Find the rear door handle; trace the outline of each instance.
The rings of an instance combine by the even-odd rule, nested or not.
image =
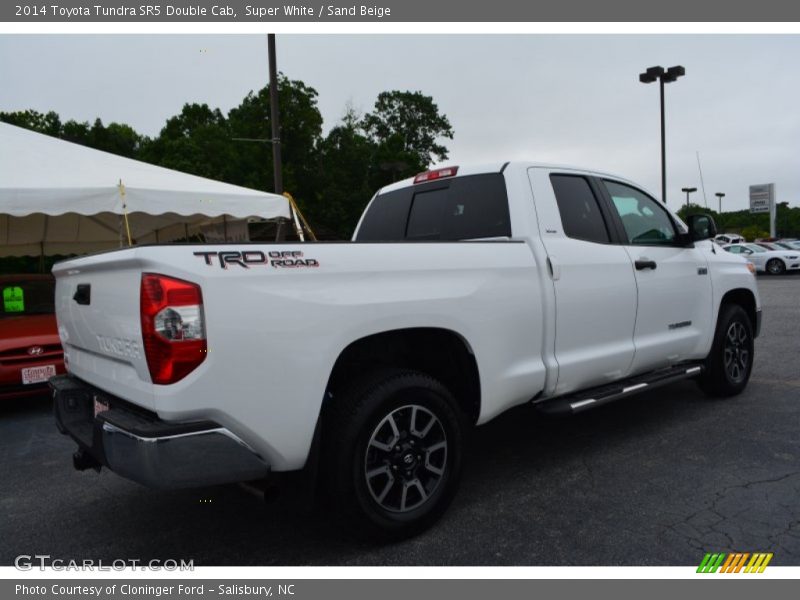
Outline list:
[[[561,272],[560,270],[560,266],[555,258],[556,257],[549,256],[547,259],[547,264],[548,268],[551,278],[555,281],[559,280]]]
[[[649,259],[643,258],[635,261],[635,268],[638,270],[651,269],[655,270],[657,267],[657,263]]]

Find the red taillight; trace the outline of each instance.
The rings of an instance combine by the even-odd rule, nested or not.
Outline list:
[[[203,362],[207,353],[204,324],[202,295],[200,287],[193,283],[156,274],[144,273],[141,280],[140,299],[140,312],[145,355],[153,383],[160,384],[172,384],[182,379]]]
[[[435,180],[448,177],[452,177],[456,175],[458,171],[458,166],[453,167],[448,167],[425,172],[418,174],[414,179],[414,184]]]

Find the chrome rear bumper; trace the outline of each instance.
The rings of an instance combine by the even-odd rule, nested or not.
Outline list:
[[[164,489],[197,487],[264,478],[269,475],[269,467],[248,445],[228,430],[211,421],[178,423],[161,421],[151,413],[139,410],[77,379],[67,376],[52,378],[49,384],[54,391],[55,419],[60,430],[73,438],[80,448],[75,458],[76,469],[105,466],[124,477],[150,487]],[[105,403],[109,408],[95,416],[95,402]]]

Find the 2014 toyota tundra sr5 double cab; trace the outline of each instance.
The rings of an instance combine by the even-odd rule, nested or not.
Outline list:
[[[58,324],[69,374],[53,379],[57,425],[79,444],[73,461],[78,469],[105,466],[127,478],[158,488],[197,486],[263,478],[271,472],[304,470],[317,473],[329,498],[368,527],[401,537],[423,529],[443,512],[457,488],[466,432],[518,404],[533,402],[552,412],[576,412],[683,378],[695,378],[709,394],[727,396],[741,392],[749,380],[761,312],[755,277],[748,262],[714,247],[714,222],[702,214],[684,223],[634,183],[602,173],[522,163],[507,163],[479,167],[438,169],[381,189],[371,200],[350,243],[299,243],[143,246],[74,259],[55,265]]]

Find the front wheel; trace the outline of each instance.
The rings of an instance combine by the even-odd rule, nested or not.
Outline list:
[[[771,275],[781,275],[786,271],[786,266],[782,260],[778,259],[771,259],[766,265],[767,272]]]
[[[401,538],[416,534],[433,524],[442,514],[454,496],[461,473],[464,421],[454,397],[438,380],[419,372],[393,369],[365,377],[332,401],[323,433],[328,491],[334,501],[362,531],[384,537]]]
[[[721,307],[711,351],[705,361],[706,369],[699,382],[703,390],[710,395],[723,397],[736,395],[742,392],[748,383],[753,365],[754,349],[753,327],[749,317],[741,306],[730,304]]]

